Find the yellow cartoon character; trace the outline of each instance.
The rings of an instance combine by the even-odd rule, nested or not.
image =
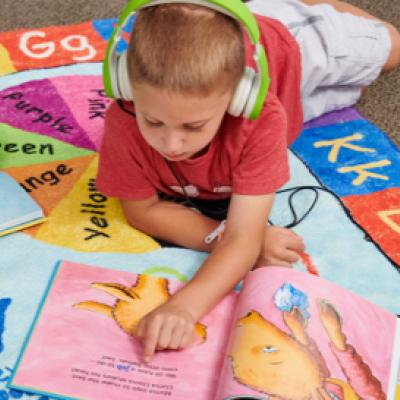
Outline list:
[[[129,287],[116,283],[92,283],[91,286],[110,294],[118,299],[112,306],[94,301],[83,301],[74,305],[75,308],[87,310],[102,314],[114,319],[122,330],[131,336],[135,336],[136,329],[141,319],[150,312],[167,301],[170,296],[167,279],[146,275],[138,275],[136,283],[133,286]],[[198,322],[195,327],[195,333],[203,342],[206,338],[206,327]]]
[[[323,375],[317,361],[304,345],[265,319],[257,311],[252,311],[238,321],[237,340],[230,355],[232,359],[232,365],[235,377],[241,383],[266,394],[284,399],[322,399],[331,400],[323,386]]]
[[[252,311],[238,321],[236,335],[230,354],[234,376],[240,383],[258,391],[267,394],[271,399],[288,400],[355,400],[359,399],[380,400],[386,399],[379,381],[373,376],[369,367],[365,364],[352,346],[347,343],[342,328],[340,315],[332,305],[326,300],[318,300],[318,307],[320,320],[329,339],[331,349],[342,368],[348,382],[330,377],[329,370],[314,340],[308,336],[306,329],[307,320],[298,308],[282,313],[284,321],[290,333],[285,332],[270,322],[256,311]]]

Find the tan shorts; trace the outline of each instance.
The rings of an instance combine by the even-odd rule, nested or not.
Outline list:
[[[360,96],[362,87],[368,86],[377,78],[388,58],[391,48],[390,34],[385,25],[378,21],[355,16],[351,14],[338,12],[331,6],[327,4],[320,4],[313,6],[307,6],[299,0],[253,0],[246,3],[252,12],[280,20],[289,30],[299,44],[302,57],[302,80],[301,85],[304,116],[305,121],[309,120],[331,111],[355,104]]]

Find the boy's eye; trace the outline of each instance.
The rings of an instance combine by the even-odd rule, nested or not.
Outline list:
[[[202,130],[204,126],[204,124],[196,126],[186,125],[184,126],[187,131],[193,132],[197,132]]]
[[[202,130],[205,124],[197,125],[188,125],[184,124],[183,127],[186,131],[193,132],[198,132]],[[145,123],[149,126],[155,128],[161,127],[164,126],[164,123],[160,121],[155,121],[144,118]]]
[[[149,126],[154,127],[160,127],[164,124],[162,122],[150,121],[152,120],[145,119],[145,121]]]

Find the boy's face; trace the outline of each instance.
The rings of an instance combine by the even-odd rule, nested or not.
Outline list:
[[[135,110],[138,124],[140,131],[147,143],[169,161],[180,161],[192,158],[206,148],[216,134],[227,109],[231,98],[231,92],[220,94],[215,94],[205,97],[195,97],[174,93],[170,93],[146,84],[135,85],[134,91],[135,99]]]

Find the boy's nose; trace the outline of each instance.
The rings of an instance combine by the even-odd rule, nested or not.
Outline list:
[[[171,134],[167,134],[164,138],[164,143],[165,153],[167,153],[171,155],[172,156],[180,153],[182,148],[183,143],[183,139],[180,134],[173,133],[169,133]]]

